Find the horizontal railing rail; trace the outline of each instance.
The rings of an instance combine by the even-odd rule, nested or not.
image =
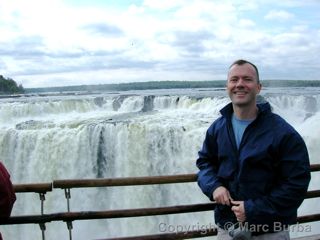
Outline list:
[[[311,172],[320,171],[320,164],[313,164],[310,166],[310,170]]]
[[[72,188],[79,188],[102,187],[124,186],[143,185],[164,184],[177,183],[181,183],[194,182],[198,179],[196,174],[181,174],[179,175],[150,176],[144,177],[136,177],[114,178],[85,179],[69,179],[55,180],[51,183],[42,183],[18,184],[14,184],[14,188],[16,193],[23,192],[37,192],[35,193],[43,192],[47,192],[52,191],[53,188],[59,188],[63,189]],[[320,164],[313,164],[310,169],[312,173],[313,172],[320,171]]]
[[[160,234],[146,235],[130,237],[109,238],[105,239],[99,239],[102,240],[160,240],[167,239],[165,240],[176,239],[174,240],[180,239],[184,239],[197,238],[204,237],[213,236],[217,235],[217,229],[215,228],[211,228],[209,229],[204,229],[191,231],[171,233],[164,233]]]
[[[82,179],[68,180],[70,179],[62,180],[53,180],[53,187],[56,188],[66,189],[67,188],[78,188],[101,187],[125,186],[145,185],[164,184],[178,183],[195,182],[197,178],[196,174],[184,174],[180,175],[171,175],[157,176],[137,177],[115,178],[93,179]]]
[[[141,217],[157,215],[162,215],[183,213],[196,212],[206,211],[214,209],[215,203],[204,203],[202,204],[180,205],[175,206],[163,207],[146,208],[126,209],[117,210],[99,211],[92,211],[70,212],[66,212],[49,214],[37,215],[13,216],[9,218],[6,222],[0,223],[3,225],[11,224],[15,224],[44,223],[54,221],[67,221],[82,220],[103,219],[118,218],[137,217]]]
[[[181,239],[186,239],[197,238],[213,236],[217,235],[217,228],[207,228],[205,229],[196,230],[190,231],[184,231],[172,233],[165,233],[149,235],[145,235],[129,237],[108,238],[100,239],[101,240],[161,240],[165,239],[168,240],[172,239],[176,240]]]
[[[54,180],[53,183],[53,188],[59,188],[63,189],[70,188],[77,188],[100,187],[124,186],[143,185],[162,184],[179,183],[194,182],[198,179],[196,174],[183,174],[181,175],[167,175],[161,176],[139,177],[113,178],[95,179],[76,179]],[[314,164],[310,167],[311,172],[320,171],[320,164]]]
[[[15,184],[13,185],[15,193],[24,193],[29,192],[42,193],[51,192],[53,188],[52,183],[33,183],[29,184]]]

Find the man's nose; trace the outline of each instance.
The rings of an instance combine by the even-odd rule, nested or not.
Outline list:
[[[240,87],[244,86],[244,81],[241,77],[240,79],[238,79],[236,86],[236,87]]]

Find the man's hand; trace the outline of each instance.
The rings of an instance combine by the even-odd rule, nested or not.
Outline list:
[[[244,206],[244,202],[242,201],[231,201],[232,206],[233,205],[231,209],[234,213],[236,215],[237,221],[242,222],[244,222],[246,219]]]
[[[213,193],[213,198],[217,203],[230,206],[230,201],[231,197],[229,192],[225,187],[221,186],[217,188],[216,188]]]

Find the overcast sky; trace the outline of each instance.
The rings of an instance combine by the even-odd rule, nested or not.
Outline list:
[[[228,66],[236,59],[243,58],[254,62],[260,70],[262,79],[320,79],[320,0],[251,0],[135,0],[8,0],[0,0],[0,75],[12,78],[25,87],[41,87],[71,85],[117,83],[139,81],[168,80],[225,80]]]

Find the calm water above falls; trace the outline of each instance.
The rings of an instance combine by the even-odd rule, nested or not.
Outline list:
[[[141,176],[196,173],[195,161],[207,128],[219,115],[219,110],[229,101],[223,89],[181,89],[179,90],[137,91],[111,94],[29,97],[13,99],[0,99],[0,158],[10,171],[14,183],[47,182],[58,179]],[[163,206],[207,202],[195,183],[172,185],[71,190],[71,211],[82,211]],[[320,88],[300,88],[286,89],[267,89],[262,95],[272,106],[274,111],[283,117],[295,127],[306,141],[312,163],[319,163],[320,128],[318,126],[320,119]],[[73,239],[87,239],[146,234],[164,231],[166,226],[179,224],[185,227],[192,226],[196,229],[204,225],[214,224],[212,211],[198,214],[183,214],[145,218],[90,221],[74,221],[73,226]],[[36,225],[22,225],[20,226],[4,226],[0,229],[5,239],[41,239],[40,227]],[[13,213],[15,215],[40,213],[40,203],[38,194],[19,194]],[[63,191],[58,189],[46,195],[45,212],[49,213],[66,211],[66,203]],[[46,239],[67,239],[68,233],[66,223],[47,223]],[[319,201],[306,200],[298,212],[302,215],[320,211]],[[316,183],[319,179],[319,173],[313,173],[310,189],[316,189]],[[313,224],[313,233],[319,230],[319,224]],[[302,232],[295,235],[311,234]]]

